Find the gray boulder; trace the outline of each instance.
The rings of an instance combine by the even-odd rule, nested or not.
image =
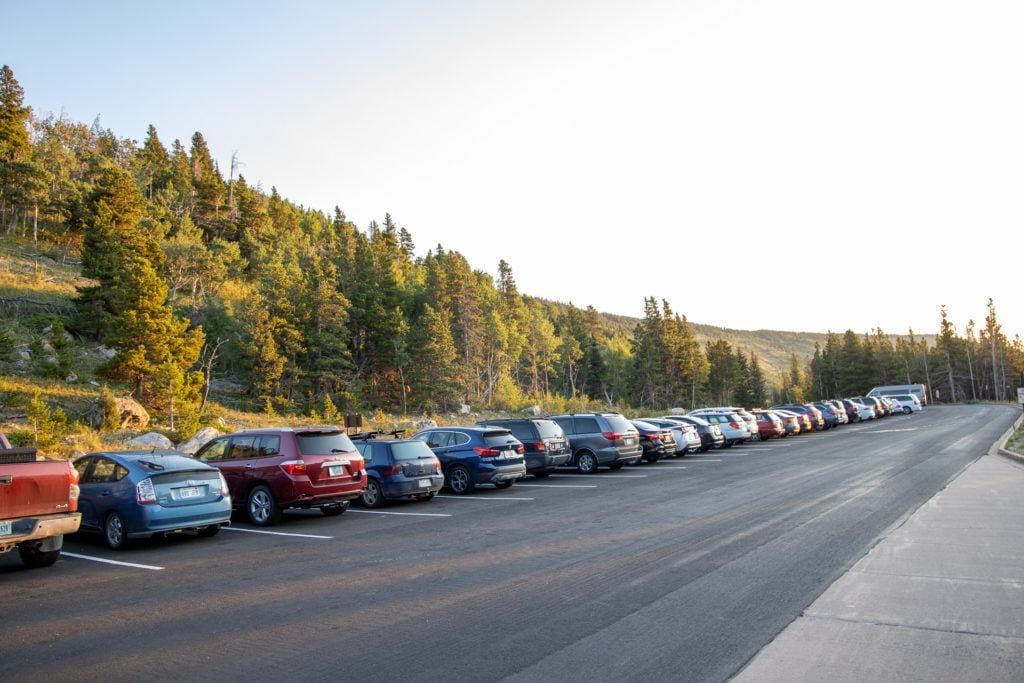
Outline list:
[[[51,343],[47,340],[43,340],[40,345],[42,350],[46,354],[54,354],[55,350]]]
[[[162,450],[173,449],[174,445],[172,441],[161,434],[155,432],[152,432],[127,440],[124,445],[131,449],[143,450],[146,449],[157,449]]]
[[[466,404],[460,404],[459,415],[469,415],[471,411],[471,407]]]
[[[176,449],[182,452],[190,454],[194,454],[207,443],[216,438],[224,434],[217,429],[208,426],[203,428],[198,431],[189,439],[179,444]]]
[[[436,421],[432,419],[423,419],[415,423],[416,430],[421,430],[439,427]]]
[[[151,418],[143,406],[130,397],[116,398],[116,408],[119,418],[118,429],[139,430],[146,428]],[[95,430],[102,426],[104,416],[102,402],[97,400],[90,408],[86,416],[86,420]]]
[[[533,405],[524,410],[524,413],[535,417],[539,416],[543,414],[542,408],[538,405]]]
[[[96,349],[97,353],[105,359],[108,360],[112,359],[116,355],[116,351],[103,345],[101,345]]]
[[[671,409],[671,414],[676,415],[682,415],[686,413],[686,410],[682,408],[676,407]]]
[[[78,377],[74,372],[70,372],[67,376],[66,378],[66,382],[71,383],[77,382],[79,378]]]

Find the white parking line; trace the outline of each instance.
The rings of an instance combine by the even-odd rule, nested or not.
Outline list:
[[[717,458],[713,459],[702,459],[704,458],[698,459],[689,458],[686,460],[686,464],[697,464],[707,462],[722,462],[722,460]]]
[[[329,540],[335,538],[332,536],[305,534],[273,531],[244,528],[235,526],[229,527],[221,527],[225,530],[230,531],[236,531],[252,533],[272,535],[294,537]]]
[[[451,517],[451,514],[443,513],[423,513],[401,512],[355,509],[351,509],[347,512],[389,515],[418,516],[437,517]]]
[[[62,550],[61,557],[69,557],[97,562],[114,565],[158,571],[164,569],[164,567],[118,561],[63,551]]]
[[[567,488],[590,489],[598,488],[598,485],[575,485],[543,484],[517,484],[516,487],[555,488]]]
[[[554,474],[549,476],[562,478],[567,477],[583,477],[588,478],[592,477],[601,478],[645,478],[649,475],[614,474]]]
[[[435,498],[439,498],[463,500],[470,500],[487,501],[491,500],[510,501],[533,501],[535,498],[519,497],[508,497],[486,496],[459,496],[439,495],[435,495]]]

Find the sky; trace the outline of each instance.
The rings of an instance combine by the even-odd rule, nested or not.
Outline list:
[[[236,150],[246,179],[309,207],[341,210],[361,228],[389,213],[412,233],[420,255],[438,244],[463,252],[477,269],[495,273],[502,257],[511,264],[521,292],[639,317],[645,296],[664,298],[693,321],[738,329],[936,331],[941,303],[961,330],[970,317],[982,324],[987,298],[993,297],[1006,332],[1023,332],[1024,92],[1024,4],[1018,1],[862,0],[855,2],[723,0],[535,0],[404,2],[82,2],[5,0],[0,8],[0,62],[11,65],[35,113],[60,112],[138,140],[153,123],[165,144],[201,130],[225,174]]]

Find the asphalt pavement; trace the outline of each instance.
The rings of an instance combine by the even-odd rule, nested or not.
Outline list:
[[[472,496],[391,505],[378,512],[354,508],[338,519],[309,512],[288,514],[280,525],[264,531],[239,523],[212,539],[182,537],[138,543],[123,553],[110,552],[95,538],[68,539],[64,558],[49,570],[22,571],[15,555],[0,556],[0,680],[156,678],[160,679],[417,680],[725,680],[737,674],[873,547],[987,450],[1017,415],[1009,406],[930,406],[925,412],[774,441],[585,476],[566,471],[545,480],[529,479],[504,491],[482,488]]]

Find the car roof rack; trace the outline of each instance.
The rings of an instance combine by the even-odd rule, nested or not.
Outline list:
[[[398,440],[404,438],[405,432],[408,430],[402,429],[397,429],[390,431],[382,431],[380,430],[358,433],[350,435],[351,440],[360,440],[362,441],[379,439],[383,436]]]

